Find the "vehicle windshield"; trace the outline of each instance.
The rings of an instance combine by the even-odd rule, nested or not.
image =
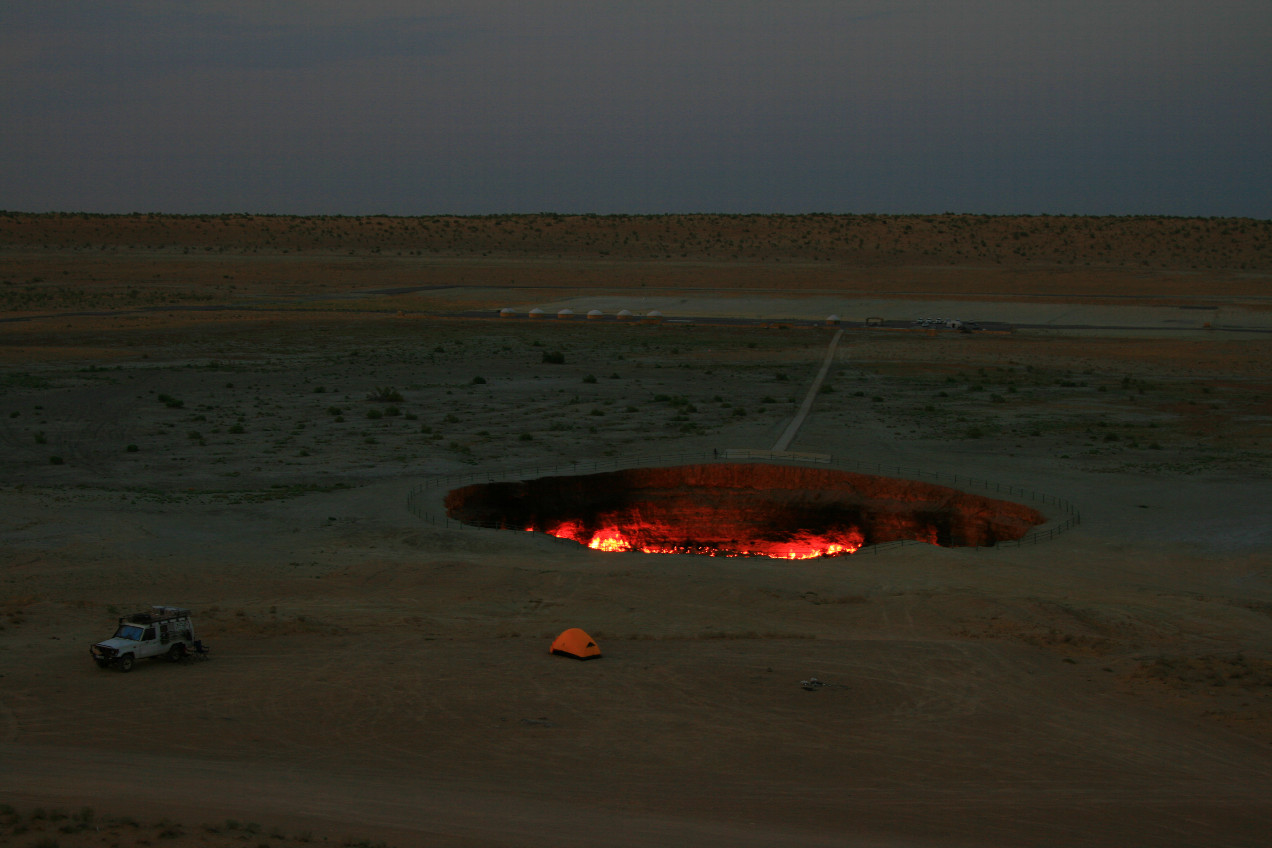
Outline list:
[[[114,638],[118,638],[136,641],[142,640],[143,631],[141,627],[129,624],[119,625],[118,631],[114,634]]]

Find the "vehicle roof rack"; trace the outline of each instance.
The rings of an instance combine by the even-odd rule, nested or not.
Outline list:
[[[122,617],[119,621],[140,624],[146,624],[179,618],[189,617],[192,613],[189,609],[172,606],[155,605],[149,612],[139,612]]]

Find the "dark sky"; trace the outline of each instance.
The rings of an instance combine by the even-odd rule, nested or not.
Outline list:
[[[33,211],[320,214],[778,212],[1141,214],[1272,217],[1272,3],[1267,0],[636,0],[466,0],[457,3],[420,0],[14,0],[0,3],[0,210]]]

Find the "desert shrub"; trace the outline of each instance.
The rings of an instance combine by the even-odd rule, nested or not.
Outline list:
[[[399,403],[404,401],[404,398],[399,391],[389,385],[382,387],[378,387],[368,394],[366,399],[369,401],[387,403]]]
[[[366,416],[369,419],[378,419],[382,418],[383,414],[382,410],[375,408],[367,409]]]
[[[597,381],[597,376],[589,374],[582,378],[583,383],[595,384]]]
[[[564,364],[565,360],[564,352],[559,351],[544,351],[542,355],[542,362],[548,364]]]
[[[474,385],[479,385],[486,384],[486,379],[480,376],[476,376],[472,378],[471,383]]]

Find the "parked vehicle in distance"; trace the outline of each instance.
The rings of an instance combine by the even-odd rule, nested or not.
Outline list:
[[[120,617],[115,634],[111,638],[90,646],[90,653],[100,668],[116,667],[122,672],[130,671],[138,659],[163,657],[175,663],[189,656],[206,656],[207,649],[200,640],[196,639],[190,610],[171,606],[152,606],[150,612],[140,612]]]

